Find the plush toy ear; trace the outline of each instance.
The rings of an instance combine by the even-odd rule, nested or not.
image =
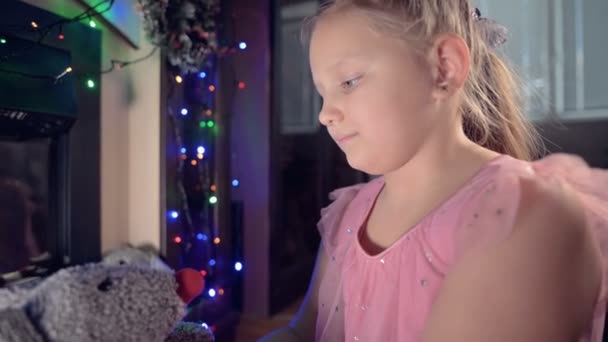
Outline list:
[[[205,283],[203,278],[201,274],[195,270],[190,268],[186,268],[176,272],[175,277],[178,284],[177,294],[182,300],[186,305],[191,301],[203,291]]]

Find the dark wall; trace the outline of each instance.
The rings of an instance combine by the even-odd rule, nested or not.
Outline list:
[[[584,158],[586,162],[595,167],[608,168],[608,118],[605,119],[583,120],[576,122],[572,121],[568,121],[560,123],[546,123],[538,125],[540,132],[544,138],[547,149],[551,152],[573,153],[579,155]]]

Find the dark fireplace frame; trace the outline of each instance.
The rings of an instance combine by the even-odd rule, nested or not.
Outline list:
[[[61,29],[65,39],[57,39],[57,32],[51,31],[42,42],[45,45],[70,52],[72,61],[74,89],[76,105],[76,119],[68,130],[59,134],[49,134],[50,143],[49,170],[49,226],[55,229],[49,236],[49,250],[53,255],[53,270],[71,265],[98,261],[101,256],[101,176],[100,159],[101,155],[100,100],[101,78],[101,31],[80,23],[63,24]],[[34,6],[15,0],[7,0],[0,12],[0,34],[37,41],[39,34],[26,29],[15,29],[34,19],[41,27],[62,19],[62,17]],[[96,88],[88,88],[85,81],[92,77],[96,83]],[[57,115],[50,109],[47,113],[38,113],[41,117],[50,114]],[[9,85],[0,83],[0,90]]]

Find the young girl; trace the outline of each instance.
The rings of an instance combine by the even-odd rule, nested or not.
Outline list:
[[[537,135],[520,112],[514,79],[494,48],[504,40],[504,32],[464,0],[337,0],[326,4],[311,22],[310,63],[315,84],[324,101],[319,119],[346,155],[351,167],[380,177],[368,183],[334,191],[334,202],[323,211],[319,226],[322,242],[310,288],[298,315],[289,326],[267,337],[263,341],[284,341],[513,342],[601,341],[608,290],[606,259],[608,255],[608,172],[592,169],[576,156],[554,155],[532,162],[540,153]]]

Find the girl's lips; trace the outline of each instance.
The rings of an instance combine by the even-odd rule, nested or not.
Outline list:
[[[347,142],[349,141],[357,135],[357,133],[354,133],[350,134],[337,137],[335,139],[338,144],[342,144]]]

